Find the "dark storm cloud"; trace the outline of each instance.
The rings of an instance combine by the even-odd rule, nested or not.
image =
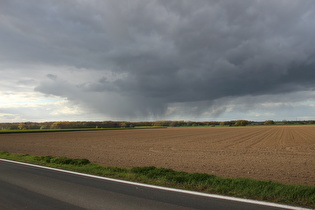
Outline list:
[[[117,115],[133,117],[137,115],[162,115],[171,104],[182,104],[182,108],[188,106],[198,114],[215,104],[215,100],[231,97],[270,95],[301,91],[313,91],[315,84],[315,2],[311,0],[294,1],[286,0],[277,0],[207,1],[45,1],[20,1],[8,0],[0,2],[0,42],[1,46],[0,59],[8,65],[23,63],[42,64],[56,66],[72,66],[79,69],[98,70],[97,76],[92,80],[74,83],[71,78],[67,78],[61,74],[56,75],[52,72],[47,72],[47,78],[35,89],[40,92],[62,96],[90,108]],[[219,113],[224,112],[224,108],[213,108]]]

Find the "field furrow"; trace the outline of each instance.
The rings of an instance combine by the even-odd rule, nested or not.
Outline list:
[[[315,126],[264,126],[260,127],[234,127],[182,128],[126,130],[86,131],[75,132],[39,133],[0,134],[0,150],[9,152],[36,155],[66,156],[72,158],[87,158],[93,162],[109,166],[127,167],[142,166],[152,166],[168,168],[190,172],[203,172],[226,177],[242,177],[278,181],[283,183],[315,185]]]

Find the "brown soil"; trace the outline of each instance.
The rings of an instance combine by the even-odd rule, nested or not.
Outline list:
[[[74,132],[42,133],[0,134],[0,150],[9,152],[36,155],[66,156],[72,158],[86,158],[93,162],[108,166],[128,167],[141,166],[152,166],[170,168],[190,172],[203,172],[226,177],[247,177],[256,179],[271,180],[286,183],[294,184],[315,185],[315,126],[279,126],[275,127],[252,127],[198,128],[178,128],[131,130],[86,131]]]

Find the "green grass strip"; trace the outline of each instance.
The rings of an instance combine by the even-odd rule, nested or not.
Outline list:
[[[152,166],[146,167],[135,167],[130,169],[114,167],[108,167],[95,164],[86,159],[74,159],[63,157],[41,156],[35,156],[20,154],[14,154],[6,152],[0,152],[0,158],[13,160],[63,169],[96,175],[144,183],[164,186],[183,189],[238,197],[286,204],[300,206],[315,208],[315,186],[293,185],[287,185],[271,181],[263,181],[244,178],[222,178],[217,176],[204,173],[190,173],[163,168],[157,168]]]

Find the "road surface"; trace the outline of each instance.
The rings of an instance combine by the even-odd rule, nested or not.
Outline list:
[[[65,209],[69,210],[74,209],[173,209],[237,209],[249,209],[253,210],[274,209],[299,209],[288,206],[270,204],[262,205],[253,201],[249,201],[241,202],[237,199],[225,197],[221,199],[201,193],[187,192],[179,190],[166,189],[158,187],[152,187],[145,185],[120,181],[75,173],[24,164],[0,159],[0,209]]]

